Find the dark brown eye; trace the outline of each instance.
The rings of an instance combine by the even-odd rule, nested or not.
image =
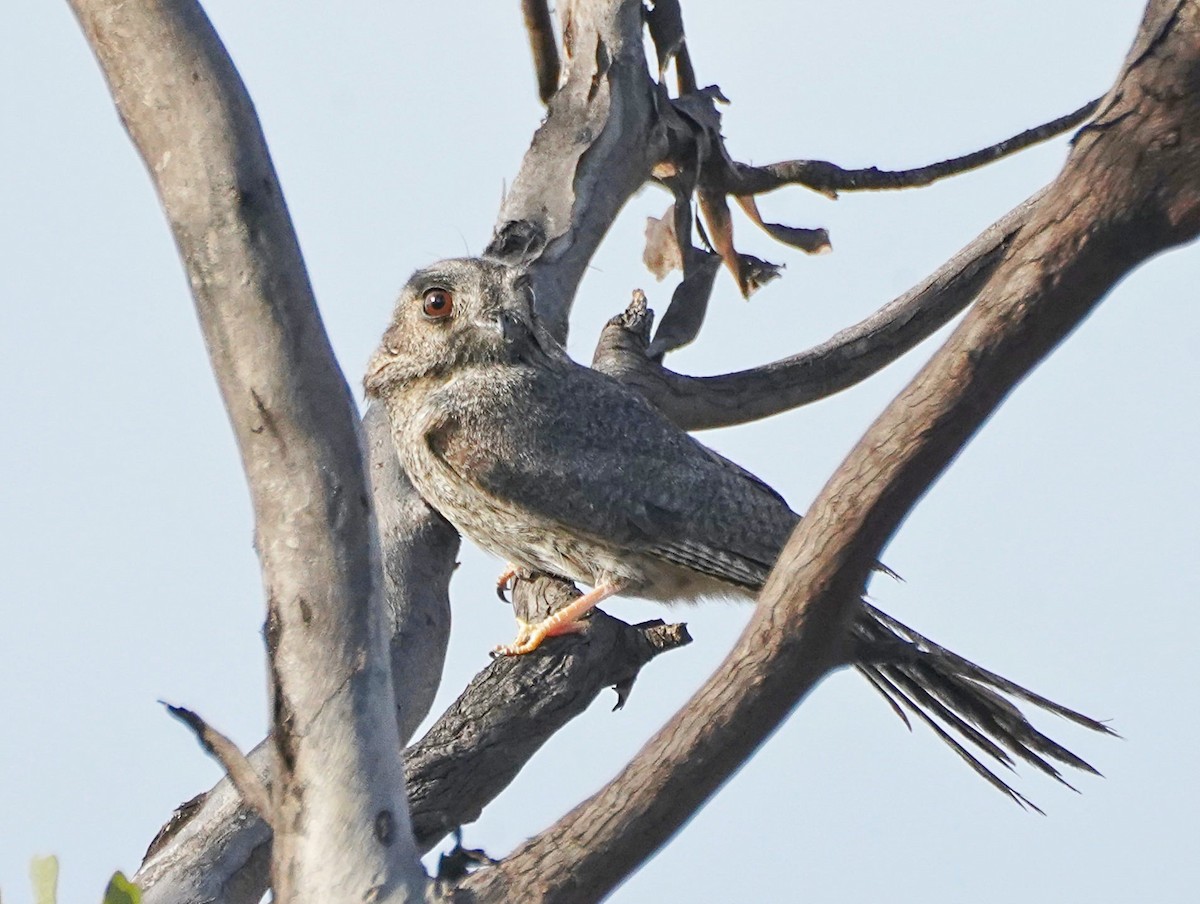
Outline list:
[[[448,317],[453,311],[453,297],[450,292],[444,289],[436,288],[427,291],[423,298],[423,312],[426,317],[433,319],[442,319]]]

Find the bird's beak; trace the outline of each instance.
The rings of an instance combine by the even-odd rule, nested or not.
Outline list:
[[[394,361],[394,355],[385,348],[379,348],[369,361],[363,381],[364,388],[368,396],[373,395],[382,374]]]

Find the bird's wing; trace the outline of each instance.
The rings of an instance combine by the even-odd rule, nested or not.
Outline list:
[[[464,480],[543,521],[630,552],[649,554],[746,589],[760,588],[798,518],[776,492],[753,475],[694,440],[665,419],[639,396],[611,379],[572,363],[569,369],[530,371],[519,390],[521,404],[498,406],[474,403],[460,407],[458,415],[443,422],[429,445]]]

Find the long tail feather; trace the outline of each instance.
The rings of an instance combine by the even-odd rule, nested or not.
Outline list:
[[[865,602],[862,614],[855,622],[855,665],[911,729],[908,713],[916,716],[984,779],[1020,805],[1042,811],[985,765],[971,749],[1011,771],[1016,757],[1075,791],[1059,770],[1059,765],[1098,775],[1096,768],[1034,727],[1012,698],[1108,736],[1117,734],[1104,723],[1070,709],[983,668],[937,644]]]

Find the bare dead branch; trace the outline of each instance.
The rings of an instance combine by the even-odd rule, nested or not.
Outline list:
[[[405,692],[396,698],[400,744],[406,744],[428,713],[438,688],[450,627],[448,584],[460,542],[457,533],[419,498],[398,465],[384,411],[371,406],[364,417],[371,487],[383,559],[384,601],[393,685]],[[222,904],[257,904],[269,886],[270,830],[242,804],[227,778],[213,788],[182,805],[152,843],[135,877],[146,904],[218,901]],[[252,767],[263,777],[270,775],[270,753],[264,741],[248,757]]]
[[[486,255],[510,262],[528,264],[539,316],[558,339],[566,340],[569,313],[576,288],[596,248],[628,198],[644,184],[654,163],[661,157],[661,141],[653,136],[652,82],[647,71],[642,39],[642,8],[640,0],[571,0],[560,5],[565,73],[558,91],[550,99],[548,116],[538,130],[502,206]]]
[[[560,260],[543,259],[538,263],[548,289],[538,295],[554,303],[556,285],[568,286],[566,306],[588,258],[629,194],[641,184],[647,163],[628,153],[628,146],[644,147],[639,137],[650,123],[650,107],[618,100],[609,116],[609,81],[617,85],[617,94],[637,99],[648,81],[641,49],[640,10],[635,2],[610,3],[598,13],[587,3],[572,28],[573,41],[587,42],[597,52],[574,63],[555,123],[542,127],[522,168],[528,185],[513,184],[505,210],[533,210],[532,249],[547,250],[537,234],[555,239],[559,227],[565,235],[550,248],[555,252],[576,242],[584,243]],[[368,413],[365,419],[387,594],[386,614],[393,629],[392,669],[395,686],[407,691],[398,701],[397,720],[405,737],[425,715],[436,689],[450,621],[446,588],[457,549],[457,535],[416,496],[387,451],[391,434]],[[148,904],[158,901],[220,900],[229,904],[258,900],[265,885],[263,866],[269,851],[269,831],[246,814],[230,784],[223,782],[186,809],[189,819],[155,844],[138,874]],[[526,224],[504,220],[492,247],[510,255]],[[598,138],[584,159],[572,148],[590,121]],[[567,165],[548,172],[545,165],[565,150],[574,154]],[[564,198],[560,206],[539,210],[544,197]],[[566,215],[560,226],[555,216],[540,219],[542,213]],[[570,17],[570,4],[559,8]],[[624,182],[611,176],[624,171]]]
[[[676,209],[675,233],[680,257],[686,263],[691,247],[691,218],[681,216],[680,207],[689,208],[694,195],[708,229],[697,226],[705,243],[720,254],[745,297],[779,274],[779,266],[737,251],[726,197],[733,195],[752,221],[776,240],[814,255],[830,250],[829,232],[822,228],[806,228],[765,221],[759,212],[755,195],[790,184],[802,184],[836,199],[838,190],[905,188],[928,184],[939,179],[973,169],[1057,135],[1093,114],[1099,102],[1094,100],[1077,111],[972,154],[913,170],[887,172],[872,168],[850,171],[824,161],[790,161],[755,168],[735,161],[726,150],[717,103],[728,103],[716,85],[668,99],[661,89],[657,97],[658,126],[667,142],[664,154],[652,170],[653,177],[673,191]],[[662,67],[664,41],[668,53],[683,45],[681,21],[656,41]],[[686,219],[688,229],[680,229]]]
[[[1077,110],[990,146],[959,157],[907,170],[889,171],[875,167],[848,169],[826,161],[794,160],[759,166],[735,163],[735,175],[728,187],[730,193],[738,195],[753,195],[771,191],[789,185],[800,185],[835,198],[840,191],[893,190],[926,186],[936,181],[976,169],[1059,135],[1083,123],[1097,110],[1100,100],[1096,98]]]
[[[610,320],[602,332],[592,365],[636,387],[660,410],[684,429],[699,430],[750,422],[819,400],[861,382],[917,345],[968,306],[995,269],[1041,197],[1039,193],[1000,219],[923,281],[858,324],[845,329],[815,348],[764,366],[720,376],[690,377],[665,369],[649,353],[635,326],[636,319],[623,314]]]
[[[583,712],[604,688],[629,688],[644,665],[660,653],[691,642],[684,626],[653,622],[632,626],[595,610],[583,635],[553,639],[534,655],[498,658],[478,675],[424,737],[406,753],[405,763],[414,830],[419,848],[423,853],[454,828],[476,820],[483,808],[507,786],[533,754],[568,721]],[[562,606],[564,594],[574,595],[574,588],[544,575],[532,584],[519,582],[514,600],[526,616],[545,615]]]
[[[143,891],[143,904],[199,904],[204,901],[225,904],[258,904],[268,888],[271,862],[271,829],[244,802],[227,776],[209,791],[181,805],[151,843],[133,880]],[[272,771],[272,752],[265,740],[247,756],[249,763],[265,781]]]
[[[685,41],[681,46],[675,56],[675,61],[678,93],[682,95],[696,91],[698,86],[694,69],[687,46]]]
[[[547,105],[557,89],[561,71],[561,67],[553,25],[547,0],[522,0],[522,10],[529,41],[541,101]]]
[[[657,734],[614,781],[496,867],[480,870],[462,882],[480,901],[501,900],[504,890],[521,887],[528,901],[597,901],[670,838],[843,655],[847,628],[877,553],[920,497],[1016,384],[1063,340],[1123,275],[1149,256],[1197,237],[1200,221],[1200,93],[1176,89],[1200,82],[1200,7],[1190,2],[1152,2],[1140,33],[1155,35],[1129,61],[1110,95],[1104,119],[1079,137],[1060,176],[1032,209],[963,322],[923,370],[877,420],[828,483],[788,543],[762,594],[756,614],[727,660],[681,712]]]
[[[372,404],[363,417],[373,504],[382,556],[385,628],[397,711],[396,720],[402,745],[407,743],[430,711],[440,684],[451,627],[451,617],[448,584],[456,563],[460,542],[456,530],[420,498],[399,464],[385,410]]]
[[[248,759],[231,739],[215,729],[194,711],[181,707],[163,703],[171,715],[190,728],[205,751],[222,765],[244,802],[261,819],[269,825],[273,817],[270,796],[267,788]]]
[[[799,249],[809,254],[823,254],[831,250],[828,231],[823,228],[814,229],[788,226],[784,224],[764,222],[753,195],[741,195],[736,198],[740,206],[749,218],[757,225],[778,241]]]
[[[644,665],[659,654],[691,642],[684,626],[649,622],[632,627],[597,610],[583,635],[549,641],[537,655],[496,660],[483,669],[422,739],[405,753],[405,776],[417,846],[423,854],[454,828],[470,822],[508,785],[535,752],[568,721],[583,712],[605,688],[615,688],[622,703]],[[148,903],[218,901],[224,904],[255,904],[267,890],[271,831],[222,784],[200,801],[191,802],[180,810],[152,845],[136,878]],[[520,581],[513,598],[524,618],[532,620],[557,609],[576,592],[569,584],[544,576],[533,582]],[[179,862],[179,852],[202,851],[207,870],[195,870],[191,857]],[[261,746],[249,756],[252,768],[265,772],[265,747]]]
[[[252,103],[211,25],[196,3],[115,2],[111,0],[72,0],[72,7],[103,70],[123,121],[156,186],[189,277],[212,365],[240,448],[256,514],[256,539],[268,600],[276,767],[272,783],[275,813],[274,882],[276,897],[293,902],[370,895],[380,901],[405,890],[423,893],[425,878],[412,844],[390,678],[378,609],[380,591],[378,550],[355,408],[328,342]]]

